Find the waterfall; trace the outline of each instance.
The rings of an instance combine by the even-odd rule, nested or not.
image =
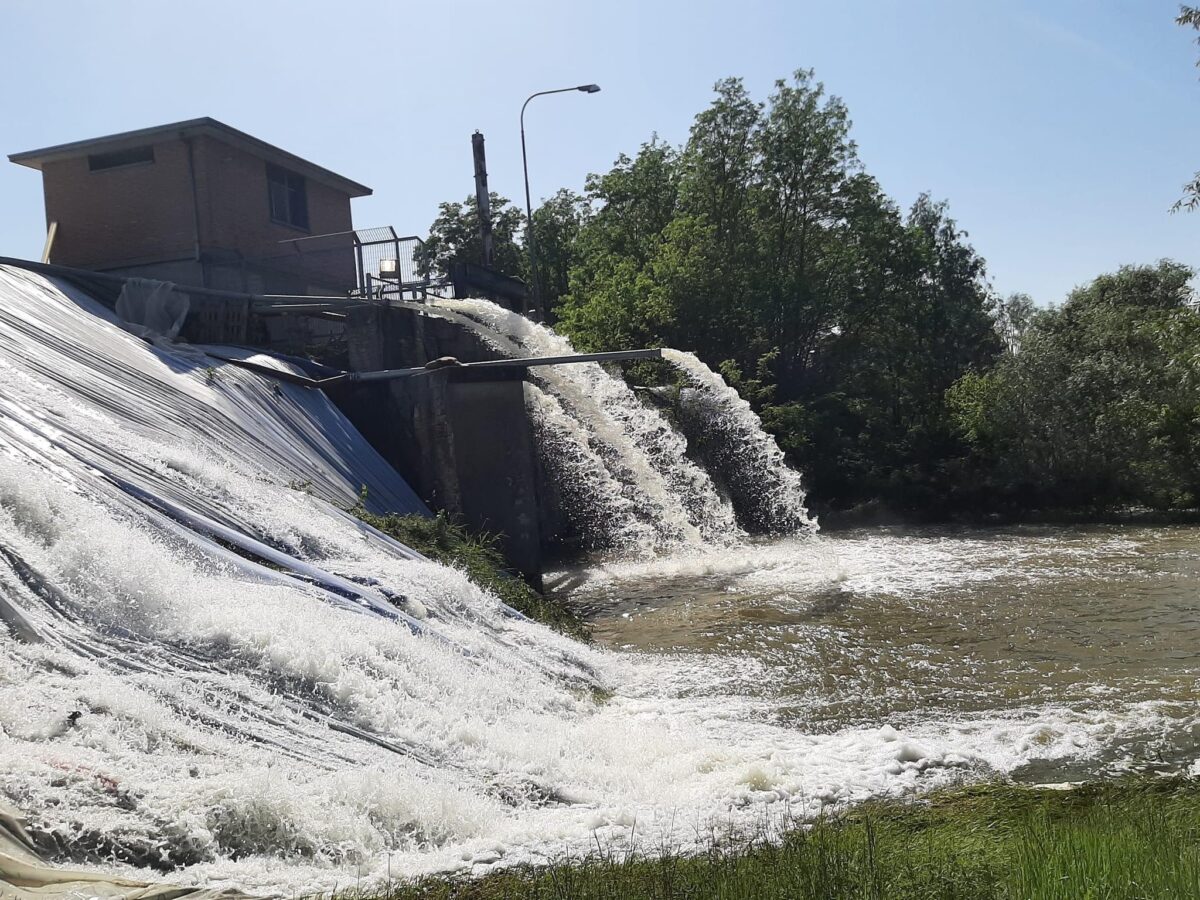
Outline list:
[[[373,872],[388,852],[418,854],[469,841],[506,818],[520,799],[574,781],[542,750],[512,744],[511,725],[564,739],[593,708],[586,689],[612,678],[606,657],[515,615],[456,570],[432,563],[344,513],[367,485],[367,501],[382,510],[416,511],[422,504],[321,393],[221,364],[198,347],[150,344],[127,332],[109,310],[79,293],[22,271],[0,267],[0,664],[0,795],[28,813],[38,847],[61,858],[92,864],[124,863],[252,883],[272,879],[242,860],[259,853],[294,858],[317,872],[333,864],[364,862]]]
[[[659,411],[639,400],[622,379],[593,362],[530,370],[543,390],[531,406],[552,458],[550,468],[576,500],[584,500],[608,525],[597,543],[615,549],[670,550],[739,544],[747,538],[745,529],[776,534],[811,533],[816,526],[807,513],[800,475],[786,465],[782,452],[747,403],[717,375],[691,354],[669,349],[662,355],[679,369],[693,389],[681,408],[685,422],[700,436],[709,471],[693,461],[686,438]],[[434,307],[472,328],[496,349],[508,356],[562,356],[576,352],[568,340],[546,327],[485,300],[441,300]],[[647,544],[643,524],[660,522],[655,540]],[[621,496],[628,502],[615,506],[613,497]],[[564,453],[574,460],[568,471]],[[563,416],[575,421],[568,427]]]
[[[581,851],[636,817],[640,831],[685,847],[691,826],[712,816],[752,818],[740,779],[752,760],[777,752],[781,733],[731,719],[737,698],[698,701],[724,664],[624,657],[574,642],[514,613],[456,569],[431,562],[347,514],[366,485],[366,502],[378,510],[421,511],[420,501],[322,393],[225,364],[204,347],[143,340],[91,297],[22,270],[0,267],[0,774],[0,808],[13,803],[27,816],[35,844],[47,857],[100,871],[170,872],[173,881],[307,892],[345,883],[347,870],[380,881],[384,875],[536,859],[541,852]],[[596,366],[550,370],[530,398],[568,500],[606,545],[638,553],[741,539],[730,505],[686,454],[683,439],[621,383]],[[533,327],[505,338],[509,352],[562,351],[562,340]],[[263,354],[260,365],[289,365]],[[655,809],[673,811],[654,825]]]
[[[557,504],[586,549],[606,549],[637,554],[650,551],[661,541],[656,527],[653,508],[631,482],[622,482],[612,475],[601,456],[592,448],[593,438],[575,417],[567,414],[559,400],[536,385],[529,385],[527,396],[536,441],[543,467],[558,495]]]
[[[680,404],[683,419],[689,424],[689,430],[700,435],[712,467],[720,472],[743,522],[757,532],[790,534],[813,529],[816,525],[809,517],[805,503],[805,493],[800,475],[786,463],[783,453],[746,400],[693,354],[666,348],[662,355],[680,370],[692,387]]]
[[[606,476],[593,467],[598,478],[581,478],[577,467],[567,476],[573,480],[562,485],[562,494],[577,496],[592,509],[607,507],[613,484],[630,502],[605,531],[611,540],[593,531],[585,542],[648,556],[681,548],[702,546],[706,541],[728,544],[740,533],[730,504],[720,497],[706,474],[685,457],[685,442],[659,414],[642,406],[626,385],[594,363],[531,371],[531,376],[557,404],[549,419],[542,417],[540,430],[566,439],[559,416],[566,415],[577,423],[569,431],[578,439],[571,454],[602,460]],[[506,357],[573,353],[566,339],[486,300],[442,300],[431,306],[406,303],[402,306],[446,318],[475,333],[485,344]],[[550,452],[551,443],[539,447],[545,471],[564,471]],[[537,417],[551,408],[535,398],[530,411]],[[573,515],[578,523],[592,514],[577,510]]]

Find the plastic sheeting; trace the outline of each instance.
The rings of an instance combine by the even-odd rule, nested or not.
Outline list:
[[[0,351],[17,363],[101,409],[129,430],[154,436],[175,434],[205,441],[207,451],[272,472],[339,505],[354,506],[366,487],[365,505],[373,512],[428,513],[423,503],[397,473],[369,445],[323,393],[286,384],[226,365],[197,347],[160,342],[149,344],[131,337],[122,321],[105,307],[68,285],[55,285],[38,275],[0,266]],[[62,436],[85,460],[108,460],[121,475],[140,485],[147,476],[83,433]],[[293,365],[261,353],[248,356],[261,365],[285,369]],[[170,492],[172,486],[159,479],[145,488]]]
[[[97,898],[128,900],[173,900],[184,897],[200,900],[219,897],[232,899],[242,895],[232,891],[216,891],[145,882],[116,876],[48,866],[38,856],[25,828],[25,821],[18,811],[0,801],[0,898],[7,900],[35,900]]]
[[[175,291],[172,283],[146,279],[129,279],[124,285],[115,305],[115,311],[127,329],[144,338],[159,337],[173,341],[178,335],[186,319],[190,306],[188,295]]]
[[[496,777],[497,756],[491,750],[463,753],[457,723],[493,721],[497,711],[525,703],[536,716],[574,706],[570,683],[591,678],[591,654],[509,609],[456,570],[437,565],[346,512],[359,501],[375,512],[426,512],[417,496],[321,393],[228,365],[200,348],[136,336],[109,310],[77,291],[16,268],[0,267],[0,790],[22,810],[48,858],[107,868],[116,861],[131,878],[40,869],[11,813],[0,841],[0,896],[177,896],[183,891],[148,885],[149,869],[228,873],[246,858],[288,858],[295,838],[318,869],[344,857],[375,860],[382,849],[469,831],[466,812],[445,813],[447,800],[408,804],[407,796],[473,797]],[[263,772],[280,772],[287,785],[270,802],[312,804],[322,816],[303,815],[281,830],[240,811],[245,789],[257,790]],[[362,814],[360,806],[381,789],[397,796],[384,819]],[[242,351],[265,366],[300,371],[294,362]],[[325,787],[337,775],[345,790]]]

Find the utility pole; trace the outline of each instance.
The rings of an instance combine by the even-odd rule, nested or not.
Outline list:
[[[484,137],[477,129],[472,136],[472,143],[477,204],[480,231],[482,240],[482,265],[489,269],[493,267],[494,245],[490,212],[490,199],[487,179]]]

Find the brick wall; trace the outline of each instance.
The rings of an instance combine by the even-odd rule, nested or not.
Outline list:
[[[356,278],[351,238],[322,241],[321,252],[298,254],[294,245],[282,242],[292,238],[349,231],[352,227],[349,196],[311,179],[305,179],[310,229],[303,230],[271,220],[265,159],[207,136],[191,137],[198,202],[194,219],[191,175],[186,141],[178,138],[154,143],[154,162],[90,171],[87,156],[44,164],[43,177],[48,221],[60,222],[51,262],[84,268],[122,269],[154,263],[145,273],[151,275],[175,261],[194,259],[197,222],[209,286],[272,292],[328,292],[335,286],[343,290],[353,287]]]
[[[192,206],[185,145],[179,141],[154,144],[155,162],[90,172],[86,156],[44,164],[43,177],[47,222],[60,222],[51,258],[53,263],[84,268],[99,268],[192,257],[194,253]]]

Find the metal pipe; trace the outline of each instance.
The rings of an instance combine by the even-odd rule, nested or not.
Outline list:
[[[513,368],[527,368],[543,366],[592,362],[606,362],[658,358],[663,356],[660,348],[625,351],[615,351],[552,357],[540,357],[492,360],[442,365],[432,368],[428,366],[368,372],[350,372],[319,381],[323,384],[333,382],[368,382],[392,380],[413,375],[459,371],[466,369]]]
[[[395,380],[406,377],[469,369],[530,367],[591,362],[607,362],[662,358],[662,350],[657,348],[603,352],[565,356],[490,360],[465,363],[456,362],[432,367],[428,366],[365,372],[345,372],[321,378],[312,378],[210,352],[209,355],[228,363],[270,377],[307,387],[321,388],[344,384]]]

